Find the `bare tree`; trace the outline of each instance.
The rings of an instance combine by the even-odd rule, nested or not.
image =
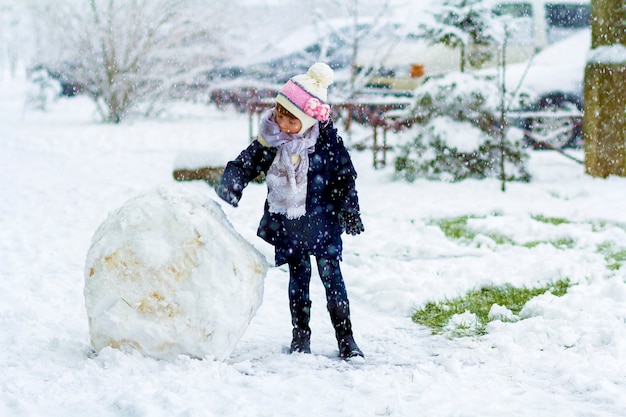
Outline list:
[[[626,115],[624,111],[626,107],[626,56],[623,51],[626,41],[626,6],[622,0],[591,0],[592,50],[585,72],[585,110],[583,120],[584,131],[585,169],[588,174],[598,177],[606,177],[610,175],[626,176]]]
[[[173,92],[197,81],[226,54],[224,43],[227,23],[225,9],[227,3],[216,0],[73,0],[60,2],[51,1],[40,11],[46,42],[40,45],[42,63],[48,67],[57,68],[64,78],[78,84],[95,102],[104,121],[118,123],[126,117],[129,111],[143,106],[144,111],[152,110]]]
[[[30,35],[31,25],[25,5],[21,2],[13,0],[5,0],[0,3],[0,76],[6,68],[10,76],[16,76],[18,65],[24,63],[27,59],[27,52],[30,47]]]
[[[331,29],[332,35],[342,40],[350,48],[350,75],[348,83],[341,91],[337,91],[337,95],[344,99],[349,99],[365,87],[374,73],[383,67],[386,58],[406,33],[407,28],[396,25],[392,18],[392,6],[390,0],[386,0],[373,3],[361,0],[351,0],[337,4],[335,1],[323,2],[314,2],[313,9],[316,17],[315,24]],[[349,26],[338,27],[331,24],[331,19],[344,16]],[[332,16],[327,10],[333,10]],[[350,30],[341,30],[346,28]]]

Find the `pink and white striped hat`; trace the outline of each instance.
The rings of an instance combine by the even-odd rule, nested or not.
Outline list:
[[[328,87],[333,81],[333,71],[326,63],[315,63],[308,69],[307,73],[294,76],[286,83],[278,94],[276,101],[300,120],[302,124],[302,128],[299,133],[303,133],[319,121],[326,121],[329,116],[330,107],[327,103],[327,91]]]

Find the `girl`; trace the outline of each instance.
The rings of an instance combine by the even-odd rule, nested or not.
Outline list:
[[[355,185],[356,173],[348,153],[329,118],[329,106],[326,102],[328,86],[333,82],[333,70],[325,64],[316,62],[306,73],[292,77],[283,87],[276,98],[276,106],[262,116],[258,138],[234,160],[228,163],[219,184],[215,188],[219,197],[236,207],[247,184],[261,173],[265,173],[268,190],[264,213],[257,232],[258,236],[274,246],[276,266],[288,263],[290,273],[289,290],[290,309],[293,328],[290,351],[310,353],[311,330],[309,326],[311,303],[309,292],[311,273],[311,255],[315,257],[320,277],[325,287],[327,306],[338,343],[340,358],[347,358],[364,355],[353,339],[348,297],[339,264],[342,253],[342,231],[355,235],[364,232]]]

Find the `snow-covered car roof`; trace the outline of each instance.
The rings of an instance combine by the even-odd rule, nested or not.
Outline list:
[[[240,68],[239,73],[244,77],[249,77],[272,80],[276,82],[283,82],[294,74],[304,72],[313,63],[317,61],[323,61],[330,65],[336,72],[335,77],[336,82],[342,79],[342,73],[346,79],[352,58],[352,47],[353,31],[355,23],[352,17],[322,20],[308,24],[294,31],[289,32],[277,40],[266,45],[252,50],[247,55],[241,55],[224,63],[223,68]],[[382,45],[388,45],[406,29],[399,20],[395,18],[375,19],[371,17],[361,16],[358,20],[357,29],[361,55],[366,51],[375,51]]]
[[[544,49],[528,62],[518,64],[508,65],[506,69],[507,83],[511,89],[518,85],[523,78],[523,86],[539,95],[543,95],[550,92],[557,91],[578,95],[582,95],[584,72],[591,41],[591,34],[590,29],[585,29],[573,35]],[[525,77],[524,74],[528,67]]]

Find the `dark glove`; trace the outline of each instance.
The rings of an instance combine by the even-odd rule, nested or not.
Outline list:
[[[233,191],[221,185],[215,185],[214,189],[218,196],[232,206],[236,207],[238,206],[238,202],[241,198],[241,194],[238,195]]]
[[[340,225],[348,234],[353,235],[357,235],[365,230],[359,213],[347,212],[343,212],[340,217]]]

